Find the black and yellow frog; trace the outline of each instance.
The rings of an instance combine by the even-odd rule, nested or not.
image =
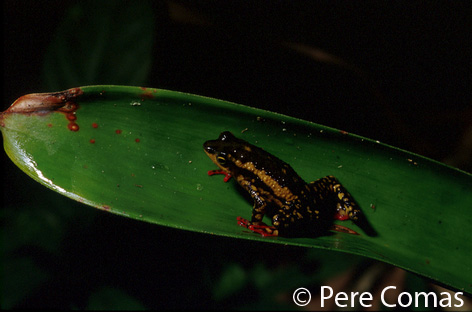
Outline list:
[[[330,229],[358,234],[342,226],[333,226],[333,219],[345,220],[349,219],[357,221],[362,214],[352,197],[334,176],[327,176],[307,184],[288,164],[264,150],[236,137],[231,133],[226,131],[220,134],[219,139],[206,141],[203,145],[205,152],[220,169],[208,171],[208,175],[219,174],[225,174],[224,182],[228,181],[233,177],[244,189],[248,191],[254,201],[251,221],[238,217],[238,224],[264,236],[289,236],[322,235]],[[268,226],[262,222],[264,215],[268,216],[272,221],[272,226]]]

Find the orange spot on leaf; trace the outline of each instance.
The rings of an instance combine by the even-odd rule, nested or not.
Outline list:
[[[79,130],[79,128],[78,124],[74,123],[76,122],[72,122],[68,124],[69,131],[70,130],[75,132]]]
[[[139,87],[144,91],[141,95],[141,98],[144,99],[150,99],[154,98],[154,94],[153,93],[157,92],[154,90],[155,91],[148,90],[148,89],[144,87]]]

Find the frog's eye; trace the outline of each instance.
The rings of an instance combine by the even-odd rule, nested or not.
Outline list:
[[[224,165],[226,164],[226,158],[225,156],[220,154],[221,155],[217,156],[217,160],[219,164]]]

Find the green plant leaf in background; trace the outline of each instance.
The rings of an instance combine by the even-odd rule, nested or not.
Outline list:
[[[170,227],[237,238],[334,250],[365,256],[398,266],[467,292],[472,290],[472,269],[469,258],[472,247],[471,233],[472,175],[417,155],[405,152],[365,138],[293,118],[214,99],[164,90],[119,86],[88,86],[57,93],[23,96],[3,113],[0,120],[5,149],[10,158],[25,172],[40,183],[64,195],[92,206],[124,216]],[[214,138],[227,129],[240,137],[267,150],[289,163],[305,180],[310,181],[329,174],[336,175],[356,199],[379,236],[370,237],[351,222],[339,223],[357,231],[361,236],[339,233],[317,238],[263,238],[236,225],[236,216],[250,217],[252,205],[243,198],[233,182],[224,184],[221,177],[209,177],[206,172],[215,167],[202,151],[202,142]]]
[[[154,34],[154,19],[150,5],[147,1],[100,1],[85,1],[77,3],[70,8],[62,20],[44,58],[43,80],[46,87],[58,90],[79,85],[107,83],[118,84],[145,85],[150,70],[152,61],[152,50]]]
[[[145,310],[145,308],[142,304],[132,297],[120,290],[108,287],[104,287],[95,292],[89,299],[87,309],[90,310]],[[119,301],[115,300],[120,297]]]

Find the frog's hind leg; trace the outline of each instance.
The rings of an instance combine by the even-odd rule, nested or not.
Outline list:
[[[333,176],[327,176],[322,178],[310,183],[310,184],[315,191],[317,193],[321,196],[331,197],[334,201],[336,205],[335,219],[342,220],[346,220],[350,219],[356,221],[357,221],[360,215],[360,210],[357,205],[352,196],[341,184],[338,179]]]

